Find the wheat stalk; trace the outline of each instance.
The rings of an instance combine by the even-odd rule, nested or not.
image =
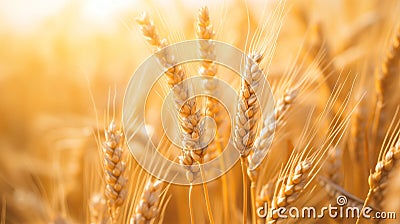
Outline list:
[[[362,192],[364,182],[367,177],[367,173],[369,161],[365,161],[366,155],[365,150],[367,146],[365,143],[366,142],[365,137],[366,136],[367,120],[366,109],[364,99],[362,102],[357,108],[351,120],[351,125],[350,134],[351,136],[348,141],[348,145],[350,154],[355,164],[354,169],[357,170],[357,175],[354,176],[354,189]]]
[[[250,153],[252,149],[257,130],[257,119],[256,115],[259,109],[258,100],[255,92],[258,90],[258,85],[262,75],[262,71],[257,67],[263,57],[258,54],[253,54],[245,58],[244,79],[241,84],[241,88],[239,93],[234,136],[234,144],[239,151],[242,170],[243,188],[243,223],[247,223],[247,176],[246,172],[248,165],[247,157]]]
[[[125,186],[128,179],[123,175],[126,168],[125,162],[124,162],[122,157],[123,153],[124,135],[121,129],[118,129],[115,121],[111,121],[108,127],[105,131],[105,140],[102,147],[103,151],[104,159],[103,165],[104,169],[104,174],[106,186],[105,189],[105,196],[107,201],[108,211],[110,216],[112,220],[115,220],[119,212],[119,209],[125,200],[126,194]]]

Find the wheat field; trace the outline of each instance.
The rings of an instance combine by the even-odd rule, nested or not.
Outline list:
[[[396,0],[267,0],[188,1],[180,0],[159,1],[155,0],[110,1],[78,0],[36,1],[0,1],[0,153],[0,223],[49,223],[58,224],[83,223],[102,224],[125,223],[133,224],[150,223],[400,223],[400,77],[400,2]],[[182,183],[168,181],[173,168],[155,159],[148,165],[158,173],[152,175],[138,163],[132,152],[150,155],[151,144],[171,164],[183,167]],[[215,61],[221,55],[216,51],[219,42],[228,44],[246,55],[240,76]],[[174,44],[202,38],[196,49],[202,60],[184,64],[175,64],[177,59],[172,51],[163,51]],[[134,72],[152,55],[164,70],[152,89],[144,89],[152,80],[146,75],[140,83],[130,83]],[[222,80],[233,89],[235,97],[228,102],[208,96],[190,97],[194,87],[184,80],[200,77],[205,93],[228,97],[227,88],[215,80]],[[204,165],[220,160],[218,167],[225,171],[215,178],[209,178]],[[229,144],[237,150],[235,164],[219,159]],[[308,210],[308,217],[290,217],[290,210],[315,207],[314,214]],[[370,217],[346,217],[347,212],[357,208],[361,211],[370,208]],[[327,207],[337,207],[335,218],[326,210],[323,217],[316,217]],[[262,100],[257,94],[270,91],[274,99]],[[163,118],[163,109],[175,112],[172,120]],[[169,133],[178,143],[171,142],[164,125],[175,127]],[[203,121],[206,116],[213,119],[214,128]],[[287,218],[281,216],[280,209],[286,209]],[[270,87],[261,84],[266,79]],[[142,116],[146,123],[138,122]],[[166,100],[168,93],[172,101]]]

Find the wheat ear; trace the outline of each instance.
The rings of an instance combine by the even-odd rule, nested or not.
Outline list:
[[[391,147],[386,153],[382,159],[376,164],[374,172],[370,174],[368,181],[370,189],[367,198],[365,201],[366,206],[371,202],[375,203],[378,208],[380,207],[383,198],[383,194],[388,184],[388,179],[390,175],[398,164],[400,159],[400,141],[398,141],[395,146]]]
[[[169,86],[173,89],[175,103],[179,112],[179,120],[181,129],[183,146],[179,160],[181,164],[190,166],[188,167],[187,178],[191,183],[196,178],[199,171],[199,166],[191,166],[202,162],[204,150],[203,148],[199,148],[200,144],[200,136],[202,132],[202,128],[200,126],[200,113],[196,108],[196,103],[195,99],[189,99],[188,87],[181,83],[185,78],[185,73],[181,65],[172,66],[175,65],[174,57],[167,50],[157,53],[157,56],[161,64],[166,68],[165,75],[167,78]],[[146,13],[143,14],[137,21],[141,28],[142,33],[148,43],[158,50],[168,46],[168,41],[164,38],[161,39],[155,27],[154,23]]]
[[[263,127],[255,141],[254,146],[255,149],[253,154],[249,158],[249,163],[259,164],[264,157],[258,154],[265,151],[263,150],[271,143],[274,131],[278,126],[282,126],[284,116],[289,110],[289,109],[293,104],[298,94],[298,88],[294,87],[295,88],[288,88],[285,92],[282,97],[278,99],[272,116],[266,118],[263,124]],[[257,180],[258,173],[258,169],[251,169],[253,170],[248,169],[248,174],[253,183]]]
[[[249,57],[246,57],[245,61],[244,80],[242,80],[241,87],[239,95],[236,119],[234,138],[234,143],[236,147],[239,151],[240,155],[245,158],[249,155],[253,146],[257,130],[257,122],[256,115],[259,110],[258,102],[256,94],[258,87],[259,82],[263,72],[259,69],[257,64],[259,64],[262,58],[260,54],[254,54]]]
[[[199,71],[200,75],[205,78],[204,86],[206,93],[211,94],[216,91],[217,85],[214,78],[217,72],[217,67],[214,62],[208,60],[214,60],[216,57],[214,50],[215,45],[212,41],[213,37],[215,36],[215,32],[211,23],[210,18],[209,11],[207,7],[202,7],[199,11],[197,18],[196,34],[197,38],[202,39],[199,43],[200,51],[200,55],[202,59],[209,59],[206,61],[202,61]],[[221,118],[218,117],[218,113],[219,109],[217,105],[218,105],[218,101],[213,98],[209,98],[207,101],[207,115],[214,117],[217,123],[221,122]]]
[[[271,208],[275,209],[268,218],[268,223],[275,223],[279,217],[277,213],[278,212],[277,208],[281,207],[285,207],[297,200],[299,196],[301,191],[302,191],[309,181],[310,171],[312,167],[312,163],[308,160],[305,160],[298,163],[295,168],[290,174],[286,181],[283,181],[278,193],[273,198]]]
[[[103,195],[98,194],[94,194],[90,199],[89,204],[90,220],[90,224],[107,224],[109,219],[109,217],[107,214],[107,207],[106,200]]]
[[[153,179],[149,179],[146,184],[144,189],[141,195],[139,203],[136,207],[134,217],[130,221],[131,224],[147,224],[152,223],[158,218],[160,214],[161,208],[160,208],[164,183],[161,181]]]
[[[105,141],[102,148],[103,150],[104,160],[103,164],[104,168],[104,175],[106,184],[105,193],[105,197],[107,201],[108,211],[113,222],[116,219],[119,212],[119,209],[125,200],[126,194],[125,185],[128,179],[124,176],[124,172],[126,167],[125,163],[122,158],[123,154],[124,135],[121,129],[118,129],[115,121],[111,121],[110,125],[108,127],[105,131]]]
[[[327,159],[327,160],[324,165],[324,172],[326,176],[329,180],[335,184],[340,185],[343,179],[343,175],[340,171],[341,165],[342,167],[342,162],[343,150],[339,147],[331,147],[328,152]]]
[[[252,208],[253,220],[256,220],[255,213],[256,197],[256,193],[258,174],[259,170],[256,164],[260,164],[265,157],[263,154],[272,141],[273,136],[276,126],[282,125],[282,120],[283,116],[288,110],[292,104],[294,100],[297,95],[297,89],[293,88],[285,91],[284,96],[277,101],[274,111],[272,116],[268,117],[265,121],[262,129],[255,141],[254,146],[254,150],[252,154],[248,158],[248,163],[251,164],[247,169],[247,173],[251,181],[250,188]],[[254,166],[256,168],[249,169]]]
[[[250,153],[252,149],[257,130],[257,120],[256,115],[259,109],[256,93],[261,76],[263,75],[258,66],[262,58],[260,54],[252,54],[251,56],[245,58],[244,79],[241,84],[241,88],[239,94],[238,104],[236,118],[234,138],[234,144],[239,151],[242,169],[243,185],[243,223],[247,223],[247,176],[246,172],[248,165],[247,157]]]
[[[196,37],[203,40],[199,41],[200,55],[203,60],[199,69],[199,73],[204,79],[204,84],[205,93],[210,95],[214,94],[217,90],[217,83],[214,77],[217,73],[217,66],[214,62],[209,60],[215,60],[216,56],[214,51],[215,45],[212,40],[215,35],[215,31],[213,30],[213,26],[211,22],[208,7],[204,7],[200,8],[197,18],[196,31]],[[206,115],[210,117],[214,118],[217,128],[221,127],[222,119],[219,115],[219,102],[215,99],[211,97],[208,97],[206,107]],[[208,154],[212,155],[221,152],[208,151],[207,155]],[[215,139],[215,144],[218,144],[219,139]],[[211,147],[211,149],[217,149],[220,147]],[[218,132],[216,137],[219,137]]]
[[[388,53],[382,65],[381,71],[378,75],[376,82],[377,99],[374,126],[374,130],[376,138],[375,142],[383,139],[385,133],[384,132],[385,128],[382,127],[386,120],[388,115],[386,109],[388,108],[387,104],[390,98],[393,98],[392,87],[393,83],[396,83],[399,78],[400,70],[399,64],[400,60],[400,28],[399,28]]]

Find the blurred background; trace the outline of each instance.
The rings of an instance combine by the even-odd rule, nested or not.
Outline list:
[[[252,34],[260,22],[263,1],[243,1],[239,0],[223,1],[195,1],[173,0],[167,1],[123,0],[0,0],[0,197],[2,206],[1,221],[5,223],[63,223],[59,217],[67,216],[79,224],[86,220],[85,199],[87,195],[85,169],[88,159],[97,154],[98,146],[94,131],[103,127],[109,100],[116,93],[117,108],[121,108],[124,91],[133,72],[152,52],[141,35],[135,19],[141,12],[148,11],[154,18],[162,34],[168,36],[171,43],[194,38],[194,25],[198,9],[204,5],[209,6],[211,18],[215,23],[217,34],[216,39],[227,42],[243,49],[245,45],[247,28]],[[371,78],[386,51],[394,32],[399,13],[398,1],[358,0],[316,0],[310,1],[288,0],[288,11],[279,39],[275,58],[270,70],[271,78],[278,77],[287,70],[288,62],[302,46],[321,47],[321,41],[325,44],[328,60],[333,60],[339,71],[356,73],[363,71]],[[187,216],[175,218],[167,213],[174,208],[167,208],[166,220],[187,220]],[[363,85],[369,88],[374,82],[366,81]],[[237,194],[237,199],[240,203],[241,194]],[[178,202],[171,200],[172,205]]]

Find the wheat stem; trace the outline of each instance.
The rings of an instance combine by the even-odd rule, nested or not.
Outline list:
[[[194,218],[193,208],[192,203],[193,185],[191,184],[189,188],[188,198],[189,196],[188,202],[189,212],[191,223],[192,224],[194,224],[195,223]]]
[[[255,181],[251,181],[250,188],[251,201],[251,205],[252,209],[251,211],[252,217],[252,223],[255,224],[257,219],[256,212],[256,183]]]
[[[211,224],[213,224],[215,223],[214,220],[211,209],[210,199],[209,196],[207,184],[205,180],[204,171],[204,170],[200,168],[200,172],[202,176],[203,182],[203,186],[205,199],[207,210],[207,211],[209,218]]]
[[[244,157],[240,157],[241,164],[242,170],[243,189],[243,224],[246,224],[247,222],[247,199],[248,195],[247,184],[248,186],[247,180],[247,176],[246,172],[247,166],[247,159]]]

